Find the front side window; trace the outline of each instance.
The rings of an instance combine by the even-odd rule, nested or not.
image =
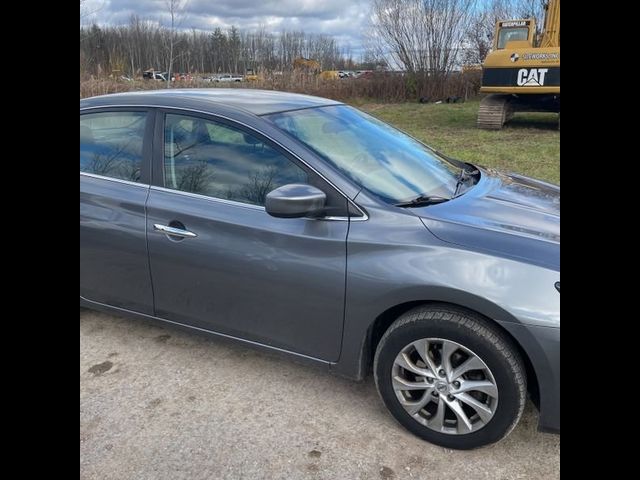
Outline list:
[[[358,185],[365,188],[390,203],[397,203],[422,195],[449,197],[455,192],[459,169],[438,156],[435,152],[410,137],[387,124],[348,106],[342,105],[306,109],[267,115],[277,126],[303,143],[341,171]]]
[[[274,189],[290,183],[308,183],[308,178],[306,172],[281,153],[256,136],[234,127],[200,118],[173,114],[166,114],[164,141],[164,171],[165,187],[243,203],[263,206],[267,194]]]
[[[80,115],[80,171],[128,181],[140,182],[143,157],[143,146],[146,118],[146,112],[105,112]]]
[[[499,33],[497,49],[504,49],[507,43],[513,41],[525,41],[528,39],[529,31],[528,27],[522,27],[518,28],[502,28]]]

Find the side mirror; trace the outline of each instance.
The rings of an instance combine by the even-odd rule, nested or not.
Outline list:
[[[324,208],[326,201],[326,194],[317,188],[307,184],[288,184],[275,189],[267,194],[265,206],[266,212],[273,217],[284,218],[298,218],[308,216],[318,215]]]

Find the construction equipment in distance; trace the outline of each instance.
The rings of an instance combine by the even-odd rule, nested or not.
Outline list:
[[[497,21],[493,49],[487,56],[483,65],[482,82],[480,92],[489,94],[481,101],[477,119],[477,127],[485,129],[499,130],[517,112],[532,112],[536,111],[560,113],[560,0],[550,0],[545,7],[545,22],[540,38],[536,38],[536,27],[534,18],[515,20]]]
[[[257,73],[256,69],[251,68],[247,68],[245,74],[244,79],[249,82],[255,82],[259,81],[264,80],[263,76],[262,75]]]
[[[303,57],[299,57],[293,60],[293,70],[308,73],[316,74],[320,73],[321,69],[320,63],[313,59],[308,59]]]

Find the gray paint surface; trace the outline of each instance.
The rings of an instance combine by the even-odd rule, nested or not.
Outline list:
[[[153,314],[153,297],[150,279],[145,224],[145,205],[149,189],[143,185],[128,184],[84,176],[81,180],[80,199],[80,295],[100,302],[148,314]]]
[[[188,229],[199,233],[197,238],[175,242],[158,233],[149,235],[149,251],[156,303],[156,316],[240,337],[329,361],[336,361],[339,355],[343,318],[347,228],[349,222],[329,222],[275,218],[266,214],[264,209],[221,202],[209,199],[183,196],[174,192],[152,190],[147,205],[149,229],[155,223],[167,223],[178,218]]]
[[[416,302],[448,302],[472,309],[497,322],[514,337],[532,363],[542,392],[541,426],[559,429],[559,294],[552,285],[559,280],[559,187],[483,169],[481,183],[459,198],[443,204],[405,210],[384,203],[369,195],[256,113],[332,104],[312,97],[267,92],[212,89],[216,92],[188,91],[131,93],[81,100],[81,111],[122,104],[167,109],[193,109],[234,122],[251,132],[259,131],[324,177],[326,191],[352,199],[369,216],[363,221],[335,221],[304,219],[275,219],[261,209],[159,190],[161,177],[154,174],[146,205],[150,271],[155,301],[151,312],[145,295],[136,296],[124,274],[127,268],[142,279],[146,251],[141,247],[140,215],[127,217],[113,230],[111,219],[99,217],[101,205],[124,206],[137,203],[133,190],[110,186],[111,180],[101,179],[101,197],[94,194],[96,180],[81,174],[81,258],[100,258],[100,249],[122,269],[111,276],[110,295],[99,297],[96,290],[82,285],[83,278],[98,278],[98,272],[81,272],[81,303],[92,307],[119,306],[129,315],[141,314],[210,332],[246,340],[264,348],[284,351],[348,377],[361,378],[367,373],[369,338],[374,321],[388,309]],[[200,236],[178,242],[151,231],[155,223],[167,224],[177,220]],[[117,256],[129,247],[140,257],[129,266]],[[157,138],[153,157],[154,172],[161,171],[162,150]],[[106,244],[95,241],[98,230],[115,240]],[[119,305],[113,301],[119,290],[124,301]],[[140,298],[140,306],[131,305],[131,297]],[[249,109],[251,97],[257,107]]]
[[[297,94],[266,90],[246,89],[232,89],[213,88],[209,89],[186,89],[152,90],[114,94],[91,98],[81,101],[87,106],[111,104],[116,105],[126,104],[130,102],[148,102],[166,105],[184,105],[190,102],[205,108],[212,108],[218,106],[224,106],[243,110],[256,115],[260,115],[298,109],[341,104],[341,102],[307,95]]]

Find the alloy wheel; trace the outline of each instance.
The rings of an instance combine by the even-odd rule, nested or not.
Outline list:
[[[466,347],[450,340],[435,338],[428,338],[414,341],[403,348],[396,357],[392,369],[392,383],[397,398],[405,410],[414,420],[431,429],[445,434],[460,435],[472,433],[486,426],[497,410],[499,392],[492,372],[479,356]]]

